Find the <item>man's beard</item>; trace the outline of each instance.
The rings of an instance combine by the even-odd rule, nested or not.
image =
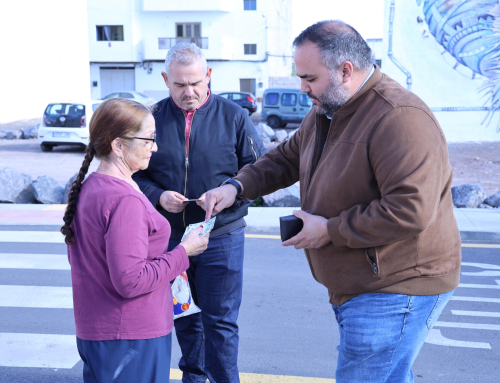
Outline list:
[[[318,98],[311,94],[308,94],[309,97],[318,100],[322,105],[316,105],[316,110],[318,114],[325,114],[331,116],[339,109],[348,102],[351,97],[348,90],[342,87],[341,88],[342,80],[333,75],[329,83],[327,90]]]

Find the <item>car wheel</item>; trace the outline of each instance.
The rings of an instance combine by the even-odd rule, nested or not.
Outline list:
[[[280,119],[276,116],[269,116],[267,119],[267,125],[274,129],[277,129],[281,124],[281,123]]]
[[[44,152],[48,152],[52,151],[53,147],[54,146],[50,145],[42,143],[40,146],[42,151]]]
[[[283,123],[279,126],[282,128],[286,127],[287,125],[287,123]]]
[[[243,109],[246,115],[249,116],[250,116],[250,112],[249,109],[248,109],[244,107]]]

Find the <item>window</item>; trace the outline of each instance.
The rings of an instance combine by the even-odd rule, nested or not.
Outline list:
[[[283,106],[295,106],[297,102],[297,95],[294,93],[283,93],[281,102]]]
[[[258,53],[256,52],[257,48],[255,47],[258,45],[254,44],[244,44],[244,54],[247,55],[254,54]]]
[[[119,25],[117,26],[96,26],[97,34],[97,41],[124,41],[123,25]]]
[[[244,10],[256,10],[256,0],[243,0],[244,4]]]
[[[238,93],[232,93],[231,96],[231,100],[235,101],[244,99],[244,96],[242,94]]]
[[[176,25],[176,37],[190,38],[193,37],[201,37],[201,23],[179,23],[177,24]]]
[[[300,106],[310,107],[312,104],[311,100],[307,95],[302,93],[302,94],[299,95],[299,102]]]
[[[278,105],[279,95],[278,93],[268,93],[265,98],[265,104],[268,105]]]
[[[219,96],[224,98],[227,99],[229,98],[229,94],[227,93],[222,93],[224,94],[220,94]]]
[[[125,92],[121,92],[120,95],[121,98],[134,99],[134,97],[131,93]]]

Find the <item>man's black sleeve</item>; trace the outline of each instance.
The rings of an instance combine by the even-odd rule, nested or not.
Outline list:
[[[141,190],[144,194],[150,201],[152,205],[156,207],[159,201],[161,195],[165,190],[151,178],[149,174],[148,169],[144,170],[140,170],[133,174],[132,178],[138,185]]]
[[[237,146],[236,150],[238,158],[238,169],[240,169],[246,165],[254,163],[266,152],[260,136],[257,132],[254,125],[249,116],[244,113],[241,113],[240,118],[237,122],[238,126],[236,127],[237,131]]]

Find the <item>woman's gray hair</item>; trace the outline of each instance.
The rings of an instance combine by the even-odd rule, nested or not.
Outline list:
[[[322,21],[312,25],[303,31],[293,42],[294,47],[300,46],[309,41],[317,45],[321,53],[324,65],[331,71],[336,70],[343,62],[348,61],[361,71],[364,72],[371,70],[374,60],[372,51],[368,44],[354,28],[344,22],[335,20]]]
[[[197,59],[201,60],[204,66],[205,73],[207,72],[208,66],[206,59],[203,54],[199,47],[193,43],[189,43],[183,42],[177,44],[170,48],[167,54],[165,62],[165,71],[168,77],[169,75],[169,67],[172,62],[180,63],[184,65],[190,65],[194,63]]]

